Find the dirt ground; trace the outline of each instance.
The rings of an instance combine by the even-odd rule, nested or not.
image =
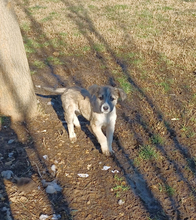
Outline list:
[[[169,142],[166,149],[158,143],[157,147],[160,151],[159,159],[142,160],[134,161],[144,140],[143,131],[137,124],[141,123],[136,103],[121,102],[117,107],[118,116],[113,146],[115,153],[114,158],[108,158],[101,154],[100,147],[90,130],[89,124],[84,118],[80,117],[82,131],[77,130],[78,141],[74,144],[70,144],[67,133],[67,129],[59,96],[51,96],[36,87],[38,99],[40,103],[42,114],[39,118],[24,124],[16,124],[11,127],[8,117],[3,120],[0,136],[1,171],[10,169],[17,178],[26,177],[32,180],[22,187],[17,181],[9,181],[1,179],[0,192],[1,197],[0,208],[6,207],[10,209],[14,219],[38,219],[43,214],[47,214],[51,220],[54,213],[61,216],[60,219],[131,219],[196,219],[195,200],[195,164],[185,146],[181,145],[178,140],[182,138],[174,129],[168,130],[165,135]],[[50,182],[54,180],[62,187],[61,191],[54,194],[47,194],[42,183],[43,179]],[[77,78],[77,82],[82,82],[82,75],[76,74],[66,74],[65,81]],[[95,80],[101,85],[108,76],[100,74]],[[33,78],[34,83],[39,85],[40,78],[38,74]],[[168,181],[173,184],[174,192],[169,189]],[[2,212],[1,219],[6,219],[7,212]],[[47,77],[52,72],[45,72],[41,77]],[[86,178],[79,177],[78,174],[89,174]],[[61,76],[61,72],[57,70],[54,75]],[[109,166],[109,170],[103,170],[103,166]],[[51,171],[54,164],[57,171]],[[148,130],[148,139],[152,134]],[[93,76],[84,75],[88,78]],[[151,124],[155,123],[152,118]],[[48,156],[44,160],[44,155]]]
[[[76,54],[61,55],[59,48],[47,46],[46,48],[36,48],[36,54],[27,54],[37,97],[40,114],[38,118],[23,123],[11,124],[9,117],[2,117],[0,135],[0,173],[8,170],[12,171],[11,179],[7,180],[1,176],[0,183],[0,220],[35,220],[39,219],[86,220],[150,220],[196,220],[196,181],[195,104],[190,97],[196,93],[194,86],[195,80],[195,69],[191,67],[187,70],[175,66],[175,71],[168,66],[167,62],[160,60],[159,54],[152,50],[144,66],[148,71],[160,69],[163,77],[176,79],[175,83],[171,85],[170,92],[165,93],[158,83],[154,83],[158,77],[155,73],[153,78],[142,75],[139,68],[133,65],[134,61],[127,63],[122,56],[116,56],[114,51],[109,47],[106,51],[90,50],[83,56]],[[114,157],[107,157],[102,154],[100,147],[89,126],[89,122],[79,115],[82,130],[76,130],[78,140],[75,144],[70,143],[60,97],[41,90],[39,86],[46,86],[57,87],[78,85],[86,88],[93,84],[103,85],[107,84],[118,87],[122,85],[117,74],[111,70],[116,68],[126,77],[127,83],[133,89],[124,102],[120,101],[117,106],[117,120],[113,143]],[[28,42],[25,37],[40,38],[39,44],[48,41],[41,32],[42,24],[35,21],[32,15],[26,11],[29,6],[17,1],[17,14],[22,24],[23,12],[31,18],[33,28],[25,32],[23,25],[22,31],[24,42]],[[48,193],[47,188],[48,183],[56,183],[58,187],[56,192]],[[143,53],[132,40],[131,50],[137,54]],[[59,58],[63,63],[56,63],[45,58],[50,55]],[[44,62],[43,69],[35,65],[35,57]],[[77,18],[76,12],[73,18]],[[89,174],[84,176],[79,174]],[[47,215],[45,219],[43,215]]]

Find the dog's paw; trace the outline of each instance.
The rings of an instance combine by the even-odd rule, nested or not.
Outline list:
[[[102,153],[107,156],[113,156],[114,155],[114,151],[112,149],[111,151],[107,150],[103,151],[102,149]]]
[[[76,136],[74,137],[70,137],[70,141],[71,143],[75,143],[77,141],[77,137]]]
[[[79,124],[74,126],[76,127],[76,128],[81,130],[81,125]]]

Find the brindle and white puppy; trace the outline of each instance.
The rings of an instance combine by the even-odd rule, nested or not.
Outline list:
[[[75,112],[77,112],[83,115],[86,119],[90,121],[90,125],[92,130],[101,146],[102,153],[108,156],[113,153],[112,147],[113,135],[115,127],[116,118],[117,118],[115,106],[119,97],[123,100],[126,98],[126,95],[122,89],[109,86],[104,86],[92,85],[88,90],[78,87],[62,88],[52,89],[54,88],[43,87],[45,90],[61,94],[62,105],[64,109],[65,113],[65,119],[67,123],[69,135],[69,138],[72,143],[76,142],[77,138],[74,129],[74,125],[80,129],[80,124],[78,119]],[[102,126],[106,127],[106,137],[102,131]]]

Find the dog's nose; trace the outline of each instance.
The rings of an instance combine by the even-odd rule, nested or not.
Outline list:
[[[106,111],[109,109],[108,106],[103,106],[103,109]]]

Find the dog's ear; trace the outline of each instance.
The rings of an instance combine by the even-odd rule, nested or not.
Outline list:
[[[81,93],[85,100],[86,97],[89,97],[90,99],[90,95],[89,91],[88,91],[85,89],[81,89]]]
[[[126,98],[128,96],[126,94],[122,89],[118,88],[117,87],[119,97],[120,97],[123,102]]]
[[[89,92],[91,96],[95,95],[99,92],[100,88],[100,86],[93,84],[95,85],[90,86],[88,89]]]

